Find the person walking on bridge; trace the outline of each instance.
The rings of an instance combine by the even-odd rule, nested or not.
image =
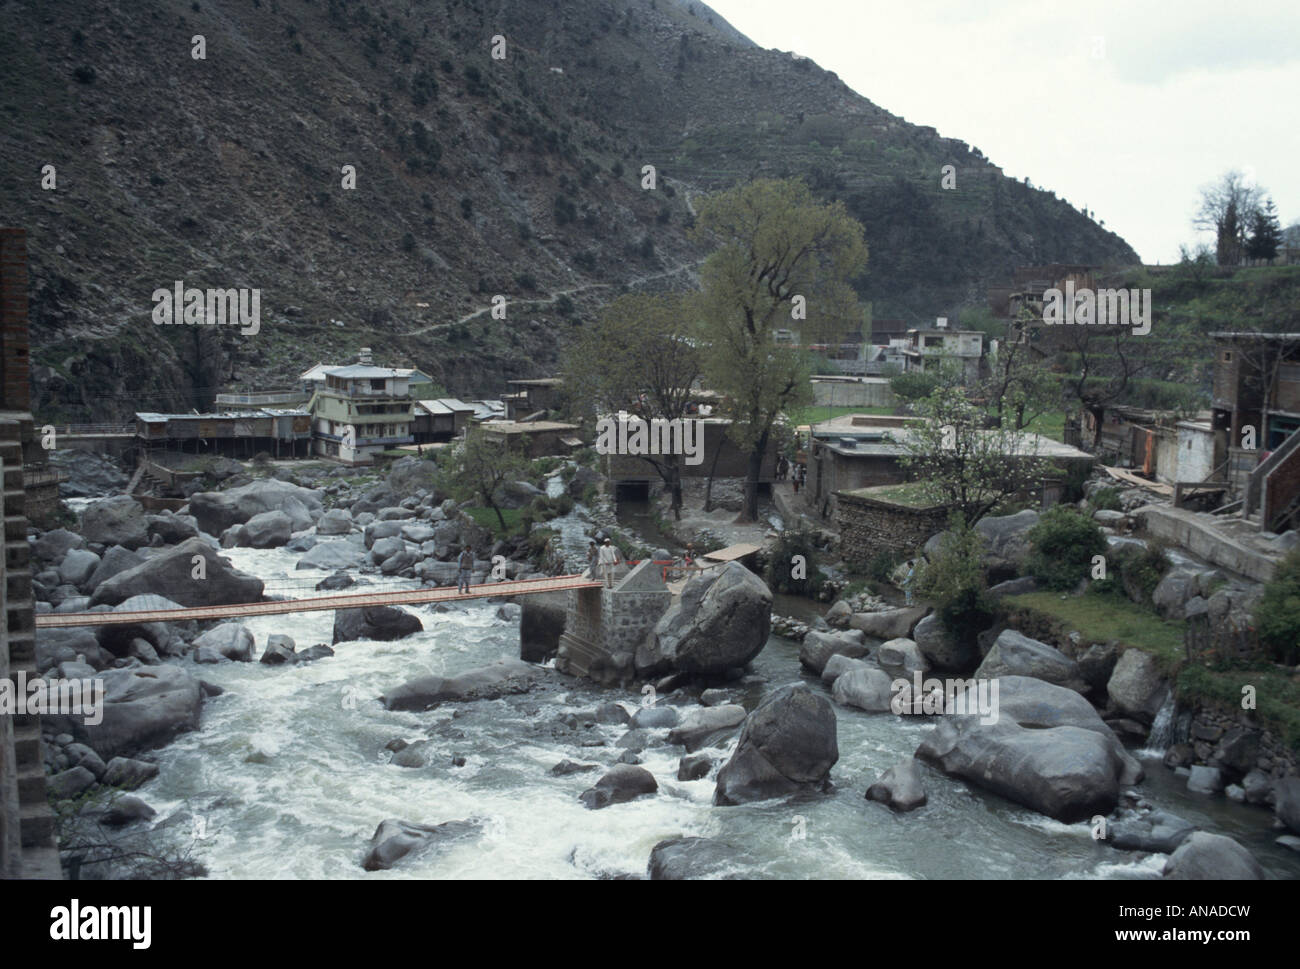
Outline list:
[[[598,560],[601,567],[602,576],[608,588],[612,588],[614,572],[621,558],[618,548],[613,546],[609,538],[605,538],[604,542],[599,551],[599,556]]]
[[[460,554],[458,561],[459,570],[458,575],[458,593],[470,593],[470,580],[474,562],[472,546],[467,544]]]
[[[590,540],[587,552],[587,570],[584,577],[593,579],[597,578],[597,571],[599,556],[599,550],[595,540]]]

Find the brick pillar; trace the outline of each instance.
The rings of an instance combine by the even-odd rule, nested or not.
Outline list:
[[[30,410],[30,373],[28,319],[28,286],[26,237],[24,228],[0,228],[0,392],[3,396],[0,409],[25,412]]]

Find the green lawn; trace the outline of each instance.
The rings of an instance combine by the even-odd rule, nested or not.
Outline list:
[[[1065,417],[1064,412],[1049,412],[1039,415],[1026,426],[1025,430],[1059,442],[1063,440]]]
[[[522,509],[502,509],[501,513],[506,523],[506,531],[502,531],[496,512],[487,508],[464,508],[465,513],[479,525],[490,531],[494,538],[500,538],[519,533],[522,527]]]
[[[1164,620],[1152,611],[1115,596],[1089,594],[1073,596],[1050,592],[1036,592],[1005,597],[1003,602],[1042,614],[1080,632],[1086,638],[1096,642],[1116,641],[1125,646],[1138,647],[1155,656],[1168,671],[1172,672],[1185,657],[1184,638],[1185,622]]]
[[[905,484],[864,488],[848,492],[848,494],[889,502],[914,508],[927,508],[936,506],[936,502],[925,494],[925,485],[921,482],[911,482]]]
[[[1295,677],[1274,669],[1211,670],[1201,666],[1188,666],[1179,673],[1177,681],[1179,696],[1198,699],[1227,713],[1237,713],[1242,710],[1243,686],[1254,686],[1256,708],[1252,713],[1258,721],[1273,732],[1295,752],[1300,753],[1300,684]]]
[[[851,414],[862,414],[882,416],[888,416],[894,414],[894,408],[890,407],[807,406],[800,408],[796,408],[787,412],[787,418],[796,426],[807,424],[812,424]]]

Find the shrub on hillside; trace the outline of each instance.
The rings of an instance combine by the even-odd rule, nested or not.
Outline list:
[[[817,552],[811,531],[804,529],[792,529],[781,532],[769,555],[765,578],[770,588],[775,592],[809,596],[817,595],[826,577],[817,567]],[[795,556],[802,556],[801,568],[796,567]]]
[[[1104,487],[1094,490],[1088,502],[1094,510],[1103,510],[1122,511],[1122,506],[1117,489],[1112,487]]]
[[[1091,575],[1092,557],[1107,552],[1107,542],[1099,526],[1089,517],[1073,507],[1058,505],[1047,511],[1027,534],[1030,545],[1030,553],[1025,569],[1045,588],[1057,591],[1069,591]]]
[[[991,624],[994,616],[994,607],[987,593],[987,581],[982,564],[983,540],[959,515],[954,515],[934,558],[920,566],[914,579],[918,596],[933,602],[940,622],[962,645],[973,645],[977,635]]]
[[[1089,592],[1125,596],[1136,604],[1151,605],[1154,590],[1170,567],[1171,563],[1162,547],[1152,542],[1145,548],[1127,544],[1115,546],[1106,551],[1107,571],[1105,579],[1090,582]]]
[[[1262,595],[1255,609],[1254,618],[1261,644],[1268,649],[1275,660],[1290,666],[1300,661],[1300,548],[1295,548],[1280,563],[1272,580],[1265,585]]]

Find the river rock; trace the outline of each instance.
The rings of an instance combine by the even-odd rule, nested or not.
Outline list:
[[[676,726],[679,720],[679,713],[674,707],[663,705],[654,705],[639,708],[631,719],[632,726],[639,728],[668,728]]]
[[[937,615],[931,614],[920,620],[914,628],[912,636],[922,654],[933,669],[957,672],[962,672],[973,668],[979,659],[977,647],[964,647],[944,628]]]
[[[70,766],[81,766],[91,771],[97,781],[102,778],[106,770],[106,765],[101,757],[92,749],[85,745],[73,742],[64,748],[64,752],[69,759]]]
[[[1198,831],[1187,837],[1166,862],[1163,872],[1163,878],[1174,880],[1256,880],[1264,878],[1264,871],[1250,852],[1234,840],[1225,836]]]
[[[185,648],[184,638],[193,634],[196,624],[192,621],[170,623],[163,621],[135,621],[110,624],[97,627],[97,635],[101,646],[115,656],[129,656],[132,641],[143,638],[161,655],[179,655]],[[111,608],[113,613],[163,612],[182,609],[182,604],[159,595],[142,594],[131,596]],[[107,607],[97,607],[94,611]]]
[[[853,614],[849,620],[849,627],[861,631],[870,637],[886,640],[909,637],[914,627],[925,615],[927,610],[924,606],[888,609],[876,612]]]
[[[398,819],[388,819],[380,823],[370,841],[362,866],[367,871],[389,870],[402,859],[421,855],[434,848],[469,836],[481,829],[482,823],[479,819],[456,820],[434,825],[419,824]]]
[[[1087,685],[1081,677],[1077,664],[1052,646],[1030,638],[1014,630],[1006,629],[1000,633],[975,673],[975,677],[988,679],[1011,675],[1033,677],[1085,693]]]
[[[80,531],[88,543],[99,543],[106,546],[121,545],[129,549],[135,549],[150,543],[143,507],[134,499],[124,494],[94,501],[83,510],[80,521]]]
[[[124,794],[113,800],[100,819],[102,823],[112,827],[121,827],[142,820],[149,820],[156,816],[156,811],[142,799],[134,795]]]
[[[273,511],[284,511],[292,520],[298,509],[294,503],[301,503],[308,517],[308,525],[323,513],[322,499],[320,491],[301,487],[273,478],[266,478],[220,492],[199,492],[190,497],[190,511],[203,531],[216,536],[234,525],[245,523],[258,514]]]
[[[63,528],[58,528],[46,532],[32,544],[32,556],[40,565],[50,565],[62,562],[70,550],[86,548],[87,541],[83,536]]]
[[[177,544],[191,538],[199,537],[199,530],[196,519],[189,515],[178,515],[168,511],[162,513],[146,515],[146,529],[151,540],[155,538],[168,545]]]
[[[100,584],[94,591],[91,603],[115,605],[135,595],[146,594],[161,595],[185,606],[202,606],[261,601],[264,588],[262,580],[237,570],[201,539],[190,539],[180,545],[152,556],[139,565],[118,574]],[[195,578],[196,563],[192,561],[197,555],[204,559],[203,578]]]
[[[526,693],[539,683],[545,673],[539,668],[511,658],[490,666],[465,672],[452,677],[424,676],[409,681],[379,697],[385,709],[423,711],[440,703],[484,699],[494,699],[507,695]]]
[[[295,641],[289,636],[282,634],[273,634],[267,637],[266,647],[259,661],[262,664],[275,666],[295,664],[299,658],[295,651]]]
[[[520,658],[526,662],[541,663],[555,655],[566,626],[567,617],[566,594],[540,594],[523,597],[520,616]]]
[[[892,685],[895,678],[881,669],[872,667],[854,669],[845,673],[836,679],[832,688],[832,697],[836,703],[854,707],[869,712],[890,712],[893,694]]]
[[[254,645],[254,636],[243,624],[236,621],[223,623],[204,633],[193,641],[195,648],[206,647],[215,651],[219,656],[234,661],[251,662]]]
[[[406,546],[400,537],[394,536],[377,539],[370,548],[370,560],[377,565],[394,555],[405,550]]]
[[[316,524],[317,536],[349,535],[352,530],[353,522],[351,511],[344,508],[333,508],[323,513]]]
[[[886,770],[877,781],[868,788],[865,795],[866,799],[880,802],[899,812],[906,812],[924,805],[927,801],[927,796],[923,785],[919,766],[914,759],[909,759]]]
[[[296,658],[297,662],[302,663],[312,662],[320,659],[332,657],[336,655],[334,650],[330,646],[323,644],[314,644],[314,645],[296,653]]]
[[[242,526],[239,545],[260,549],[276,548],[284,546],[289,541],[293,531],[293,523],[285,511],[275,510],[254,515]]]
[[[688,880],[739,877],[735,875],[737,850],[729,845],[714,839],[697,837],[686,837],[664,840],[655,845],[651,852],[647,868],[649,880]]]
[[[125,790],[133,790],[159,774],[159,765],[126,757],[119,756],[111,759],[107,764],[102,780],[104,785]]]
[[[130,569],[142,563],[145,559],[140,553],[129,550],[121,546],[112,546],[103,553],[99,564],[83,586],[87,594],[91,594],[102,582],[120,573]]]
[[[828,686],[832,686],[839,677],[851,671],[865,669],[879,668],[873,660],[852,658],[838,654],[830,657],[823,670],[821,676],[822,682]]]
[[[578,797],[588,809],[598,809],[615,804],[628,802],[642,795],[655,793],[659,788],[653,775],[642,767],[626,764],[616,764],[589,789]]]
[[[1274,785],[1275,803],[1275,811],[1277,819],[1293,833],[1300,834],[1300,777],[1288,776],[1277,780]]]
[[[85,549],[72,549],[66,554],[58,571],[62,582],[74,586],[83,591],[88,587],[89,580],[100,563],[100,557],[93,552]]]
[[[864,642],[863,634],[859,631],[831,633],[818,632],[814,630],[807,633],[800,646],[799,657],[801,665],[817,674],[821,674],[830,658],[835,655],[841,655],[851,658],[859,658],[869,655],[870,649]]]
[[[555,776],[567,776],[577,773],[585,773],[597,770],[601,767],[597,764],[587,764],[574,762],[566,759],[560,762],[552,767],[550,773]]]
[[[85,767],[76,766],[47,777],[46,782],[46,788],[50,797],[56,800],[72,799],[78,797],[95,784],[95,776]]]
[[[302,557],[295,565],[295,570],[318,569],[334,572],[342,570],[358,568],[365,562],[366,556],[365,550],[352,542],[336,540],[317,544]]]
[[[826,614],[825,619],[827,624],[835,628],[844,628],[848,626],[849,620],[852,615],[852,608],[847,601],[839,600],[833,604]]]
[[[631,722],[631,716],[622,704],[612,701],[599,705],[593,714],[596,722],[601,724],[624,725]]]
[[[78,449],[74,447],[52,450],[47,453],[50,466],[65,474],[68,479],[59,483],[59,494],[61,498],[78,497],[88,498],[122,491],[129,480],[116,461],[107,455]]]
[[[1108,824],[1106,840],[1118,849],[1169,854],[1176,850],[1196,829],[1192,823],[1181,817],[1165,811],[1153,811],[1142,815],[1135,814],[1125,815]]]
[[[731,735],[746,720],[746,712],[743,706],[735,704],[724,704],[719,706],[691,708],[684,713],[675,727],[669,732],[668,739],[670,744],[685,746],[690,753],[705,747],[716,745],[719,741]]]
[[[375,606],[363,608],[336,610],[332,643],[358,640],[393,641],[424,629],[418,616],[395,607],[385,606]]]
[[[1130,647],[1122,653],[1107,684],[1107,692],[1112,702],[1121,712],[1150,725],[1168,693],[1168,684],[1159,672],[1154,658],[1141,649]]]
[[[1028,531],[1037,523],[1040,514],[1036,511],[1027,509],[1012,515],[983,517],[975,524],[974,529],[984,540],[983,565],[993,573],[1019,574],[1029,555]]]
[[[712,768],[713,760],[707,753],[690,753],[680,758],[677,775],[678,781],[690,781],[699,780],[707,777]]]
[[[104,685],[104,698],[101,723],[88,726],[82,714],[54,714],[43,716],[42,723],[53,730],[70,734],[75,740],[88,746],[103,758],[125,756],[164,745],[180,733],[198,728],[202,694],[198,681],[180,666],[164,664],[159,666],[106,670],[98,674]]]
[[[1167,618],[1182,618],[1186,602],[1196,594],[1197,584],[1197,577],[1194,571],[1175,568],[1166,574],[1160,581],[1152,593],[1152,601],[1157,610]]]
[[[763,581],[739,563],[731,562],[719,570],[699,574],[688,581],[678,602],[661,617],[652,634],[636,652],[637,673],[645,675],[676,671],[700,674],[715,674],[746,666],[764,648],[770,632],[772,594]]]
[[[389,490],[395,497],[402,498],[415,495],[421,491],[434,492],[438,466],[431,460],[422,456],[408,456],[399,459],[391,465],[386,479]]]
[[[929,669],[929,665],[915,641],[905,638],[895,638],[884,643],[878,648],[874,658],[877,665],[892,677],[902,677],[910,680],[915,672],[925,673]]]
[[[998,716],[995,722],[982,723],[979,714],[944,715],[932,734],[919,746],[916,756],[953,775],[1066,823],[1114,810],[1121,786],[1133,785],[1143,777],[1142,769],[1094,709],[1079,693],[1038,679],[1006,675],[999,680]],[[966,709],[975,709],[974,683],[966,687]]]
[[[747,716],[735,753],[719,773],[713,802],[719,805],[732,805],[802,792],[827,790],[830,770],[838,759],[835,713],[830,703],[801,686],[788,686],[769,695]]]

